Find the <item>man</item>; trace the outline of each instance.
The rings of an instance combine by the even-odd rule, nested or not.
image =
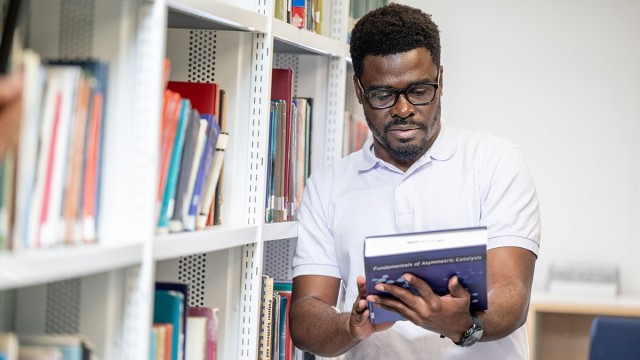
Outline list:
[[[291,337],[299,348],[323,356],[334,356],[345,353],[348,359],[524,359],[528,356],[526,333],[524,329],[540,235],[538,202],[533,182],[518,148],[503,140],[491,136],[445,127],[440,120],[443,68],[440,64],[439,30],[426,13],[403,5],[391,4],[368,13],[355,25],[351,39],[355,91],[373,135],[361,150],[314,174],[308,182],[299,213],[298,243],[294,260],[293,296],[290,317]],[[380,289],[394,296],[382,297],[365,294],[363,241],[366,236],[467,227],[486,226],[488,230],[488,311],[470,313],[470,295],[453,276],[449,281],[449,294],[437,297],[425,282],[407,273],[404,277],[420,294],[416,295],[398,286],[384,285]],[[408,320],[372,326],[366,301],[398,312]],[[345,298],[343,313],[335,309],[342,282]]]

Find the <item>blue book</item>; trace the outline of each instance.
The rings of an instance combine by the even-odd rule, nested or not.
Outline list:
[[[286,360],[286,355],[288,351],[289,346],[287,346],[287,336],[288,328],[287,330],[288,315],[287,311],[288,309],[287,304],[290,299],[286,296],[281,296],[280,303],[280,310],[279,314],[280,316],[279,320],[280,326],[279,330],[280,344],[278,356],[279,356],[279,360]]]
[[[158,221],[158,230],[161,232],[168,232],[169,221],[172,217],[175,206],[175,197],[181,162],[184,145],[185,131],[191,115],[191,107],[190,100],[182,98],[181,112],[176,132],[174,145],[171,156],[163,199],[161,205],[161,209]]]
[[[152,329],[150,334],[149,349],[149,360],[156,360],[157,356],[157,334],[156,329]]]
[[[185,312],[184,303],[184,294],[175,290],[163,290],[155,289],[153,323],[170,323],[173,327],[172,337],[171,356],[171,360],[178,360],[183,358],[184,331],[183,322],[183,317]]]
[[[364,252],[365,272],[367,293],[391,297],[389,293],[381,292],[373,288],[379,283],[397,285],[417,294],[417,291],[402,278],[403,274],[410,273],[426,281],[437,295],[442,296],[448,294],[448,285],[450,277],[457,276],[460,282],[471,294],[470,310],[487,310],[487,280],[486,259],[487,231],[485,227],[467,228],[365,237]],[[368,302],[371,323],[376,324],[402,320],[406,320],[398,313],[385,309]]]
[[[215,151],[215,147],[220,130],[219,124],[217,122],[215,115],[209,114],[202,114],[201,117],[207,120],[208,127],[204,150],[203,154],[201,158],[190,204],[188,211],[187,220],[184,225],[186,230],[192,231],[196,229],[196,220],[199,213],[198,211],[200,204],[204,186],[210,169]]]

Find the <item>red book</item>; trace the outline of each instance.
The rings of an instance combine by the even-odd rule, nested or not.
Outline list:
[[[165,187],[172,150],[181,109],[182,110],[180,94],[169,90],[165,90],[164,98],[163,111],[161,122],[161,148],[159,172],[159,177],[157,193],[157,203],[161,203],[164,195]],[[158,211],[160,210],[160,206],[158,206]]]
[[[288,196],[289,190],[289,158],[290,140],[292,108],[293,91],[293,69],[272,69],[271,100],[284,100],[286,103],[286,133],[283,180],[284,178],[284,200],[285,208],[289,209],[287,205],[289,202]],[[284,219],[288,219],[290,214]]]
[[[201,115],[212,114],[218,118],[218,104],[219,92],[220,90],[218,84],[212,83],[180,82],[181,81],[169,81],[168,84],[167,89],[178,93],[182,98],[186,98],[190,100],[193,109],[197,110]]]

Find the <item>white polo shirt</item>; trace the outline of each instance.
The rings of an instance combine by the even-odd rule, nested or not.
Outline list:
[[[348,156],[313,174],[307,183],[299,211],[298,241],[293,262],[294,276],[314,274],[330,276],[342,279],[346,288],[344,310],[349,312],[357,294],[356,277],[364,274],[363,241],[366,236],[480,226],[486,226],[488,230],[488,247],[517,246],[530,250],[537,255],[540,239],[540,225],[538,201],[533,180],[525,164],[519,148],[497,137],[443,126],[431,149],[405,172],[375,156],[371,137],[364,145],[363,149]],[[407,321],[400,321],[387,331],[378,333],[363,341],[347,353],[347,359],[467,359],[471,354],[474,360],[489,359],[528,359],[528,350],[526,332],[524,326],[509,336],[498,341],[478,343],[469,348],[460,348],[447,339],[440,339],[439,335],[416,326]]]

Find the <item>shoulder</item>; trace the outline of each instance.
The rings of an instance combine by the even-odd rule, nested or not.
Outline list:
[[[467,151],[476,151],[481,150],[493,152],[497,152],[509,150],[519,150],[519,147],[508,140],[498,136],[486,133],[466,129],[456,128],[447,128],[447,131],[451,133],[451,136],[459,147],[457,148]]]

